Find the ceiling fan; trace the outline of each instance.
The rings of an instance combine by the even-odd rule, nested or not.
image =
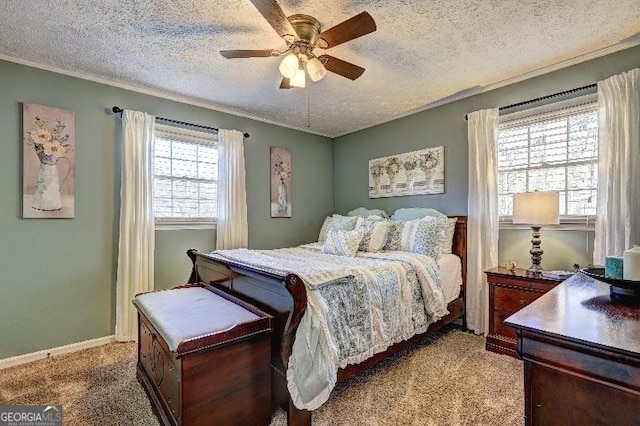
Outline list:
[[[296,87],[305,87],[305,69],[312,81],[319,81],[330,71],[354,81],[363,74],[366,69],[326,54],[315,56],[314,49],[328,49],[375,31],[377,26],[369,13],[363,12],[333,27],[321,32],[320,22],[312,16],[301,14],[297,14],[287,17],[276,0],[250,0],[267,21],[284,40],[287,44],[287,48],[282,51],[273,49],[253,50],[223,50],[219,52],[227,59],[261,57],[272,57],[284,56],[279,68],[283,78],[280,88],[285,89]]]

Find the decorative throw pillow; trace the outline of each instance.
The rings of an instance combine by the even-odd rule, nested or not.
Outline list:
[[[356,229],[363,232],[363,237],[359,247],[359,251],[374,252],[378,252],[384,247],[390,227],[390,221],[370,217],[360,221]]]
[[[350,217],[334,214],[334,215],[326,217],[320,230],[319,235],[318,242],[325,242],[327,235],[328,231],[335,231],[342,230],[351,231],[355,229],[358,222],[361,218],[357,216]]]
[[[339,215],[335,213],[332,217],[331,223],[329,227],[329,231],[351,231],[355,229],[358,222],[361,218],[357,216],[352,217]]]
[[[386,242],[383,248],[385,250],[400,250],[402,234],[406,221],[390,221],[389,229]]]
[[[398,221],[392,222],[391,229],[387,242],[384,248],[386,250],[395,250],[408,251],[426,255],[431,257],[437,259],[441,251],[442,244],[445,237],[445,229],[447,222],[446,217],[426,217],[422,219],[407,221]]]
[[[318,242],[322,242],[323,243],[326,239],[327,233],[329,230],[332,221],[332,217],[331,216],[327,216],[324,221],[319,233]]]
[[[451,254],[452,250],[453,238],[458,217],[454,217],[452,218],[447,218],[447,223],[445,229],[445,235],[442,247],[441,254]]]
[[[338,231],[330,231],[327,233],[327,237],[324,243],[323,250],[325,253],[351,257],[355,256],[363,236],[363,232],[358,230],[350,231],[345,231],[342,230]]]

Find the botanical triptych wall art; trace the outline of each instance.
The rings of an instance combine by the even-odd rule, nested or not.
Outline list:
[[[74,177],[75,149],[75,112],[37,104],[23,103],[23,139],[24,143],[23,156],[23,218],[74,218],[75,181]]]
[[[291,217],[291,208],[292,204],[291,197],[291,152],[288,148],[271,147],[270,155],[271,163],[271,217]]]
[[[369,198],[377,198],[410,195],[433,194],[444,193],[444,147],[440,146],[391,156],[373,159],[369,161]]]

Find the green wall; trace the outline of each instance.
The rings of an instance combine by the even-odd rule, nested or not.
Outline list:
[[[334,202],[337,213],[342,213],[359,206],[384,209],[391,214],[396,208],[423,206],[435,208],[447,214],[466,214],[468,190],[468,151],[466,114],[481,109],[503,106],[589,84],[640,66],[640,46],[632,48],[514,84],[437,107],[338,138],[334,140]],[[436,146],[445,146],[445,194],[368,199],[368,161],[371,159]],[[548,232],[543,229],[544,266],[548,269],[570,269],[574,262],[583,265],[591,263],[593,233],[582,231],[562,231]],[[529,267],[530,259],[528,252],[530,236],[525,236],[526,231],[514,230],[504,230],[500,232],[499,257],[500,265],[509,259],[516,260],[520,266]]]
[[[0,62],[0,216],[0,359],[110,335],[114,333],[115,311],[115,278],[117,267],[121,121],[109,112],[112,105],[149,112],[159,116],[248,132],[251,136],[245,141],[249,234],[249,245],[254,248],[270,248],[300,244],[317,239],[317,232],[325,216],[333,211],[332,139],[312,135],[231,115],[4,61]],[[21,219],[21,173],[22,153],[21,102],[32,102],[76,111],[76,190],[75,219]],[[183,282],[188,278],[190,267],[185,251],[191,247],[210,252],[215,246],[215,230],[156,231],[156,288],[166,288]],[[291,148],[293,164],[293,218],[271,220],[269,206],[269,152],[271,145]]]

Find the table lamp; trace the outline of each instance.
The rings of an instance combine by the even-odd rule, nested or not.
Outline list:
[[[536,275],[540,274],[542,270],[541,262],[543,251],[540,247],[541,243],[540,232],[542,225],[559,224],[559,193],[556,191],[535,191],[537,192],[520,193],[514,194],[513,203],[513,224],[529,224],[532,229],[532,247],[530,251],[532,263],[526,273]]]

